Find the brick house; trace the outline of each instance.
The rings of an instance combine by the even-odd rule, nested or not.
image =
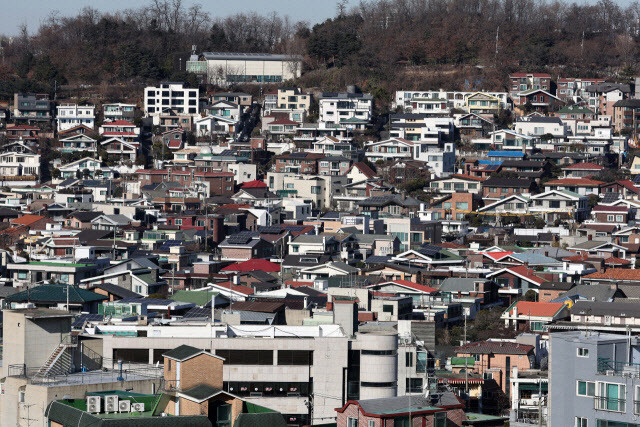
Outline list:
[[[547,281],[545,278],[536,275],[534,271],[523,265],[500,269],[489,274],[486,277],[496,282],[500,288],[498,291],[501,297],[506,303],[511,304],[513,299],[520,297],[530,290],[538,290],[541,285]]]
[[[20,125],[10,126],[8,125],[6,129],[6,136],[9,141],[22,139],[24,141],[37,141],[39,135],[40,129],[36,127],[27,125]]]
[[[537,187],[535,181],[528,179],[491,177],[482,183],[482,189],[483,199],[488,200],[499,200],[508,196],[526,193],[526,194],[530,194],[535,191]]]
[[[474,211],[478,208],[480,199],[475,195],[471,193],[460,192],[449,194],[433,202],[429,208],[435,215],[431,217],[434,219],[440,219],[463,220],[465,215],[470,211]]]
[[[47,224],[56,222],[51,219],[43,216],[28,214],[22,216],[22,217],[10,220],[10,223],[14,226],[23,226],[26,230],[23,231],[36,230],[45,230]]]
[[[566,282],[545,282],[540,285],[539,290],[538,298],[539,302],[549,302],[558,298],[576,285],[574,283]]]
[[[326,156],[320,154],[300,152],[293,153],[282,155],[275,157],[275,161],[274,168],[275,172],[290,172],[306,174],[318,174],[318,161]]]
[[[535,89],[527,91],[521,92],[515,95],[514,100],[514,104],[517,106],[524,106],[529,104],[533,107],[534,111],[543,112],[555,106],[563,104],[561,100],[547,91],[540,89]]]
[[[598,224],[610,224],[624,226],[629,222],[627,221],[634,219],[633,210],[626,206],[614,206],[598,205],[593,207],[591,213],[593,221]]]
[[[66,219],[66,226],[75,229],[91,229],[92,225],[91,221],[96,218],[102,215],[102,212],[84,211],[77,211],[68,215]]]
[[[336,408],[337,414],[337,427],[382,427],[405,426],[428,426],[433,427],[460,426],[467,418],[463,410],[464,404],[450,391],[428,397],[422,396],[404,396],[359,400],[350,400],[341,408]]]
[[[486,378],[492,378],[499,386],[505,394],[509,395],[508,390],[510,372],[515,365],[520,372],[535,368],[535,360],[534,347],[531,345],[521,344],[509,341],[481,341],[479,342],[470,343],[455,349],[457,357],[473,357],[475,362],[473,366],[467,368],[470,372],[474,372],[482,375]]]
[[[199,172],[165,169],[140,169],[135,172],[142,187],[149,184],[157,184],[170,181],[179,183],[184,186],[189,187],[198,183],[202,183],[208,190],[208,196],[224,196],[231,197],[234,193],[234,174],[231,172]]]
[[[274,254],[274,244],[260,236],[258,232],[242,232],[228,237],[217,246],[221,251],[221,259],[225,261],[245,261],[256,258],[267,258]]]

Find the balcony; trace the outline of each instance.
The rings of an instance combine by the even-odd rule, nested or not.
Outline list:
[[[598,396],[594,397],[595,403],[595,409],[598,410],[614,412],[619,412],[623,413],[626,412],[626,399],[615,398],[609,397],[601,397]]]
[[[640,364],[622,362],[610,360],[609,358],[598,358],[597,365],[597,372],[599,375],[616,376],[620,376],[632,378],[640,378]]]

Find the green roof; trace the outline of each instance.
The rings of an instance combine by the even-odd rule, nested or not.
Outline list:
[[[148,284],[152,284],[157,282],[157,281],[153,279],[153,277],[151,273],[144,273],[140,274],[136,274],[136,277]]]
[[[188,359],[198,354],[204,350],[187,345],[181,345],[169,351],[162,354],[162,356],[181,361]]]
[[[451,364],[452,366],[468,366],[472,367],[475,365],[475,361],[474,357],[452,357],[451,360]],[[466,365],[465,364],[465,358],[466,360]]]
[[[573,106],[566,106],[562,108],[557,112],[560,114],[572,114],[570,113],[579,114],[596,114],[591,110],[583,106],[575,105],[571,105]]]
[[[197,401],[202,401],[222,391],[223,390],[204,384],[200,384],[186,391],[183,391],[181,394],[192,398]]]
[[[246,412],[251,413],[266,413],[275,412],[274,410],[249,402],[245,402],[246,408]]]
[[[47,262],[41,262],[31,261],[25,264],[28,265],[35,265],[50,266],[59,267],[57,266],[72,267],[87,267],[95,265],[93,264],[89,264],[69,263]]]
[[[211,423],[206,416],[199,415],[195,416],[174,416],[164,417],[152,416],[146,412],[140,413],[90,414],[72,404],[74,402],[60,401],[52,401],[47,407],[45,411],[45,415],[49,421],[53,421],[65,426],[84,427],[178,427],[211,427]]]
[[[101,295],[94,292],[82,289],[75,285],[53,284],[45,284],[36,286],[24,291],[9,296],[4,300],[7,302],[32,302],[36,303],[41,302],[67,302],[67,288],[68,290],[69,303],[83,303],[107,300],[107,296]]]
[[[287,424],[282,414],[275,412],[268,412],[266,413],[240,413],[233,424],[234,427],[286,427]]]
[[[220,292],[200,291],[188,291],[182,290],[175,293],[170,297],[175,301],[190,303],[193,303],[199,306],[203,306],[211,302],[212,296],[217,296]]]

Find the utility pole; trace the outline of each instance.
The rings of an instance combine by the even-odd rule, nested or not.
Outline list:
[[[468,362],[468,358],[469,357],[465,356],[465,393],[467,396],[466,398],[468,399],[468,366],[467,368]],[[468,344],[467,343],[467,315],[465,312],[464,317],[464,345]]]

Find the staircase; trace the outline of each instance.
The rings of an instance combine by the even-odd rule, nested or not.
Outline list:
[[[49,357],[34,375],[34,378],[40,379],[44,379],[49,376],[69,373],[73,364],[72,352],[69,349],[77,347],[77,337],[68,335],[64,338],[61,343],[57,346]]]

